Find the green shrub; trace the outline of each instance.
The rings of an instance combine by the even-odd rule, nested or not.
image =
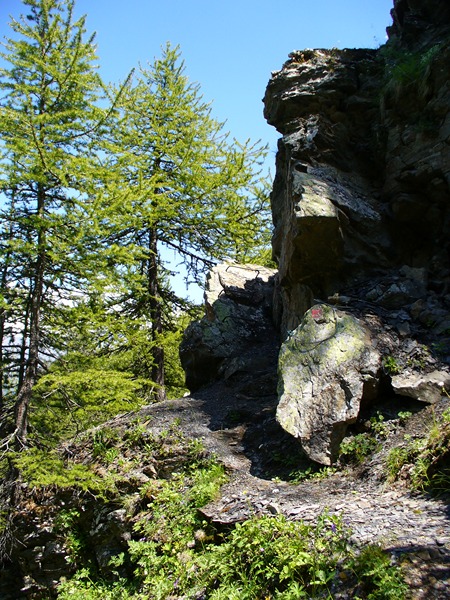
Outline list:
[[[389,482],[393,482],[397,477],[400,471],[409,461],[411,456],[411,452],[409,448],[404,446],[397,446],[399,447],[392,448],[389,452],[386,459],[386,466],[387,478]]]
[[[350,567],[355,574],[359,583],[357,590],[358,594],[362,594],[362,597],[368,600],[401,600],[405,598],[408,591],[408,587],[402,578],[400,570],[391,564],[389,555],[376,545],[367,545],[350,563]]]
[[[386,373],[390,375],[394,375],[400,373],[401,371],[401,367],[395,358],[396,357],[390,356],[386,356],[383,360],[383,367]]]
[[[123,580],[113,582],[95,581],[91,575],[89,569],[80,569],[72,579],[68,580],[64,579],[60,584],[58,588],[58,600],[137,600],[144,597],[139,595],[135,595],[134,591],[127,589],[129,586],[127,582]]]
[[[392,449],[386,457],[386,474],[389,481],[395,481],[398,477],[400,472],[406,465],[410,465],[407,475],[412,489],[431,492],[437,494],[445,494],[450,492],[450,411],[446,410],[440,419],[434,418],[425,436],[421,438],[411,441],[405,445]]]
[[[283,515],[256,517],[236,526],[227,539],[220,545],[211,547],[210,551],[203,556],[200,562],[205,579],[207,597],[216,599],[234,596],[242,599],[265,598],[301,598],[318,597],[324,593],[329,597],[329,585],[335,576],[338,563],[345,554],[348,533],[340,518],[326,514],[320,517],[316,526],[289,521]]]
[[[406,421],[411,417],[413,413],[409,411],[401,411],[399,412],[398,413],[399,422],[401,425],[405,425]]]
[[[376,438],[369,433],[361,433],[345,438],[341,444],[340,451],[340,459],[343,464],[353,464],[360,465],[365,459],[379,448],[380,444]]]
[[[87,465],[62,460],[55,451],[42,450],[34,447],[15,454],[11,454],[12,461],[21,473],[23,480],[32,487],[39,488],[54,486],[61,488],[78,488],[84,491],[90,490],[96,492],[105,491],[105,485],[101,478]]]
[[[339,460],[344,464],[354,464],[358,465],[363,463],[365,459],[381,447],[381,441],[387,437],[389,430],[389,426],[384,420],[383,415],[378,412],[375,416],[371,417],[368,426],[369,431],[344,438],[340,447]]]

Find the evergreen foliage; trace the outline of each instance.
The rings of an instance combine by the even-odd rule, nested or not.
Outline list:
[[[13,540],[13,523],[21,482],[34,490],[69,489],[103,498],[116,492],[114,480],[100,479],[94,471],[55,452],[58,442],[145,403],[185,393],[178,351],[182,331],[198,310],[173,292],[169,279],[182,263],[186,270],[186,280],[201,283],[205,270],[224,258],[254,261],[259,255],[266,263],[269,238],[268,183],[259,172],[266,150],[258,143],[232,141],[201,96],[199,87],[188,80],[179,49],[167,45],[159,59],[139,71],[133,84],[130,76],[122,86],[106,88],[99,77],[93,36],[86,35],[86,18],[74,18],[74,0],[22,0],[25,14],[11,23],[12,33],[1,56],[6,65],[0,69],[0,425],[1,513],[0,560],[7,556]],[[182,476],[197,483],[190,495],[193,506],[206,501],[223,479],[223,470],[216,465],[208,475],[199,464],[197,472]],[[97,437],[93,443],[107,466],[117,460],[117,449]],[[169,251],[177,266],[168,266]]]
[[[86,180],[93,175],[92,152],[92,134],[105,119],[105,111],[97,107],[102,94],[102,85],[96,70],[93,37],[84,42],[85,19],[73,20],[73,0],[23,0],[29,14],[10,24],[16,36],[8,41],[2,57],[11,67],[0,71],[0,133],[2,142],[0,150],[1,229],[0,233],[1,289],[0,342],[2,367],[1,378],[1,409],[7,410],[14,406],[14,434],[18,446],[26,445],[29,406],[43,357],[51,355],[54,344],[49,329],[54,318],[60,316],[97,270],[92,249],[85,234],[90,224],[90,207],[85,194]]]
[[[121,268],[128,292],[120,302],[130,316],[149,319],[153,359],[152,378],[157,384],[157,398],[164,398],[164,344],[161,337],[171,319],[174,297],[167,283],[171,272],[164,259],[169,253],[186,268],[188,281],[201,282],[201,275],[217,260],[228,258],[245,259],[254,250],[261,251],[268,241],[267,214],[267,183],[260,175],[258,168],[265,154],[265,148],[249,142],[241,144],[224,133],[224,124],[212,118],[210,105],[203,101],[198,85],[189,82],[178,48],[172,48],[169,43],[154,64],[140,68],[137,78],[122,97],[119,112],[105,144],[108,160],[106,192],[103,200],[104,220],[111,228],[110,239],[136,259]]]
[[[26,15],[10,23],[14,34],[7,42],[2,56],[8,66],[0,70],[0,389],[1,436],[19,449],[43,437],[70,435],[117,413],[156,399],[185,393],[177,346],[193,308],[171,290],[167,252],[187,268],[187,280],[199,282],[207,267],[224,258],[250,259],[266,254],[269,235],[267,224],[267,182],[260,176],[259,165],[266,151],[259,144],[232,142],[201,96],[199,86],[188,82],[179,50],[168,45],[155,63],[139,70],[135,82],[107,90],[97,73],[94,36],[86,37],[85,17],[74,19],[74,0],[24,0]]]
[[[99,479],[91,469],[83,464],[77,463],[67,464],[54,453],[51,453],[34,448],[30,448],[25,451],[18,453],[14,456],[10,457],[14,462],[15,466],[19,469],[25,481],[31,486],[35,488],[44,488],[48,486],[54,486],[61,489],[68,488],[78,488],[85,491],[88,490],[95,493],[97,490]]]

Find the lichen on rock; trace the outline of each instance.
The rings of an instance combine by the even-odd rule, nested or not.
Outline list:
[[[282,346],[279,359],[279,394],[280,400],[277,410],[277,420],[284,429],[299,439],[305,451],[311,459],[322,464],[329,465],[337,458],[340,443],[344,437],[348,426],[356,421],[363,399],[373,395],[382,358],[371,343],[369,332],[363,323],[350,314],[320,303],[312,307],[305,315],[299,327],[293,332]]]

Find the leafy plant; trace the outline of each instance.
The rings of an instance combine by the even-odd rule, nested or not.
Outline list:
[[[402,578],[400,570],[391,564],[389,555],[376,545],[367,545],[350,563],[350,567],[356,575],[359,583],[357,589],[358,599],[362,593],[362,597],[368,600],[401,600],[406,597],[408,591],[408,587]]]
[[[135,446],[144,446],[153,441],[154,437],[148,430],[145,424],[140,421],[140,419],[136,419],[127,430],[124,435],[123,439],[126,445],[131,448]]]
[[[91,553],[87,532],[79,524],[81,514],[79,509],[73,508],[71,509],[64,509],[59,512],[54,522],[55,530],[64,536],[65,544],[69,551],[68,562],[72,564],[76,564],[80,558],[86,564]]]
[[[370,430],[377,438],[382,439],[386,438],[388,434],[389,430],[389,426],[385,421],[384,417],[379,411],[374,416],[370,418],[369,423]]]
[[[369,431],[344,438],[341,444],[339,457],[341,462],[345,464],[361,464],[367,457],[380,448],[381,440],[386,438],[389,430],[389,425],[385,422],[382,414],[379,412],[369,420]]]
[[[398,416],[400,424],[404,425],[407,420],[414,414],[409,411],[400,411],[397,416]]]
[[[315,466],[310,466],[304,469],[295,469],[289,474],[288,481],[295,484],[309,479],[320,480],[324,479],[328,477],[332,474],[336,472],[336,469],[332,467],[321,467],[314,465]]]
[[[361,464],[365,459],[368,456],[378,449],[380,445],[378,440],[374,436],[369,433],[361,433],[345,438],[342,442],[340,448],[340,453],[339,457],[342,463],[346,463]]]
[[[134,590],[130,588],[129,583],[121,579],[112,583],[110,582],[99,581],[94,578],[88,568],[83,568],[78,571],[72,579],[68,580],[66,579],[62,580],[58,588],[58,600],[139,600],[139,595],[134,595]]]
[[[401,368],[394,356],[386,356],[383,360],[383,365],[385,372],[389,374],[389,375],[393,375],[397,374],[401,372]]]
[[[388,454],[386,460],[386,469],[387,477],[388,481],[393,482],[397,477],[401,469],[407,464],[411,457],[411,453],[410,448],[403,446],[398,446],[391,449]]]
[[[385,64],[385,77],[386,85],[393,84],[401,84],[405,85],[417,83],[424,77],[428,68],[441,48],[441,44],[434,45],[425,52],[420,51],[416,52],[409,51],[402,47],[391,41],[382,48],[380,52]]]
[[[102,427],[93,432],[92,437],[92,456],[94,459],[98,457],[104,457],[109,463],[113,455],[117,455],[116,452],[110,452],[118,449],[114,447],[119,441],[119,435],[118,431],[110,427]]]
[[[135,533],[139,535],[139,539],[129,542],[129,558],[136,567],[136,580],[140,589],[152,594],[152,598],[166,598],[175,589],[188,589],[192,584],[193,574],[189,569],[194,566],[194,548],[201,548],[212,539],[207,533],[208,525],[199,517],[198,509],[216,497],[220,487],[226,480],[223,467],[212,458],[198,457],[198,445],[195,446],[194,460],[183,467],[182,472],[174,473],[170,479],[151,482],[142,489],[143,499],[148,501],[147,508],[135,525]]]
[[[434,418],[425,436],[415,440],[408,440],[406,445],[394,448],[390,451],[386,459],[386,473],[389,481],[394,481],[406,466],[409,466],[407,476],[413,489],[424,490],[439,494],[450,492],[450,469],[449,465],[450,451],[450,410],[443,412],[441,419]]]
[[[211,598],[226,598],[227,594],[239,592],[242,599],[274,597],[285,598],[318,597],[325,592],[327,598],[330,582],[335,576],[338,562],[345,555],[348,532],[339,517],[324,514],[320,517],[316,526],[289,521],[283,515],[255,517],[242,524],[238,524],[223,544],[211,548],[201,561],[206,579],[206,595]]]

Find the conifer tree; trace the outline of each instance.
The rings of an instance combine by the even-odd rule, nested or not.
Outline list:
[[[171,250],[177,262],[183,264],[191,280],[198,281],[205,270],[217,260],[227,258],[244,259],[268,241],[268,206],[267,181],[260,176],[260,165],[265,155],[265,147],[248,142],[242,144],[229,138],[222,124],[212,117],[210,105],[203,101],[198,85],[191,83],[187,77],[179,49],[167,44],[161,57],[150,66],[140,68],[137,80],[123,97],[120,116],[109,138],[110,173],[108,209],[114,202],[114,242],[134,253],[135,260],[132,268],[126,271],[131,292],[123,304],[133,315],[146,316],[150,323],[153,356],[152,379],[157,385],[157,399],[164,399],[164,351],[160,339],[164,329],[164,309],[177,301],[167,284],[170,269],[164,261],[165,253]]]
[[[53,348],[47,332],[54,315],[68,304],[75,294],[79,294],[96,268],[89,253],[89,238],[86,234],[90,226],[89,204],[86,192],[92,172],[92,135],[105,120],[105,111],[98,108],[99,97],[103,94],[101,80],[96,72],[94,38],[85,39],[85,18],[74,19],[74,0],[23,0],[27,15],[10,23],[15,36],[7,41],[2,57],[8,66],[0,70],[0,287],[0,356],[2,360],[1,381],[3,427],[7,422],[12,428],[14,441],[19,449],[27,444],[28,410],[42,359]]]

